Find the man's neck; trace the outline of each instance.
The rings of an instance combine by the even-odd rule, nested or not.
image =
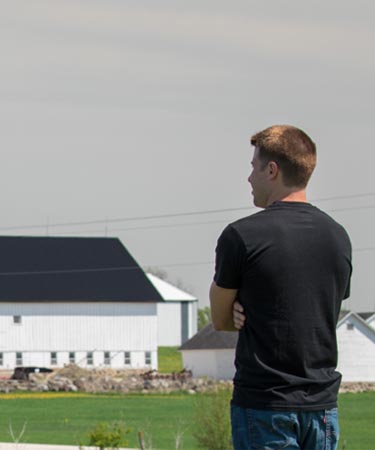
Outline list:
[[[298,202],[307,203],[308,201],[306,196],[306,192],[305,188],[300,190],[285,192],[280,192],[276,193],[272,196],[270,196],[267,206],[269,206],[270,205],[276,201],[289,202]]]
[[[307,201],[306,192],[304,188],[303,190],[292,192],[287,195],[281,199],[280,200],[280,201],[297,202],[302,202],[307,203]]]

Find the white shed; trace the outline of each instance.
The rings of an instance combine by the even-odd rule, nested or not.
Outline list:
[[[163,300],[157,304],[158,330],[158,346],[179,346],[196,334],[197,330],[197,317],[198,299],[182,290],[176,287],[152,274],[147,273],[148,278],[159,293]]]
[[[361,317],[362,314],[351,312],[343,312],[337,326],[337,333],[339,354],[338,363],[338,369],[342,376],[342,380],[349,382],[355,381],[358,382],[375,381],[375,329],[365,320]],[[372,314],[367,318],[371,320]]]
[[[158,323],[157,303],[164,301],[149,279],[119,240],[113,238],[18,237],[0,237],[0,369],[12,369],[17,366],[37,366],[60,367],[68,363],[75,363],[87,367],[101,366],[157,369]]]
[[[238,332],[230,332],[216,331],[211,323],[203,328],[194,336],[180,347],[182,354],[184,368],[192,371],[194,377],[200,377],[207,376],[216,379],[231,380],[234,375],[234,365],[235,349],[238,337]]]
[[[365,313],[342,312],[337,327],[338,353],[338,370],[342,375],[342,381],[347,382],[356,381],[375,382],[375,313]],[[209,376],[216,379],[232,379],[235,371],[234,365],[235,351],[238,333],[215,331],[211,323],[201,330],[191,339],[181,346],[184,368],[192,370],[194,376]]]

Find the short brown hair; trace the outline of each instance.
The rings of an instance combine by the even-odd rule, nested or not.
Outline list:
[[[316,165],[316,147],[314,143],[305,132],[295,127],[288,125],[275,125],[257,133],[251,137],[251,144],[259,149],[259,158],[264,165],[271,161],[275,161],[280,168],[285,185],[289,186],[302,187],[306,186]]]

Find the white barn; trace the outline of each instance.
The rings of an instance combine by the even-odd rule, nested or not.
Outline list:
[[[338,354],[338,370],[342,375],[342,382],[375,382],[375,313],[356,313],[343,311],[340,316],[337,326]],[[215,331],[211,323],[201,330],[191,339],[181,346],[184,367],[192,372],[195,377],[207,376],[217,379],[232,379],[235,373],[234,360],[238,333]]]
[[[165,302],[157,287],[159,281],[152,276],[146,275],[119,240],[114,238],[18,237],[0,237],[0,369],[13,369],[17,366],[28,366],[61,367],[71,362],[84,367],[144,368],[157,369],[157,348],[159,344],[159,320],[164,321],[163,313],[157,306]],[[188,334],[194,331],[192,310]],[[174,329],[177,337],[178,325]],[[181,320],[181,312],[176,320]]]
[[[197,319],[198,299],[191,295],[165,281],[152,274],[147,273],[147,276],[164,301],[157,304],[158,327],[158,346],[179,346],[196,334],[198,317]]]
[[[150,368],[157,369],[157,326],[156,303],[139,304],[135,302],[120,303],[110,302],[40,302],[27,303],[0,302],[0,331],[1,335],[0,352],[0,369],[13,369],[17,366],[63,367],[65,364],[74,363],[86,368],[105,366],[119,368],[125,367],[134,368]]]

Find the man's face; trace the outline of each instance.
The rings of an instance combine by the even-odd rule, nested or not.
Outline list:
[[[248,180],[251,185],[254,205],[258,207],[264,208],[267,206],[267,202],[269,194],[268,190],[267,165],[263,165],[259,157],[259,149],[255,146],[253,158],[251,162],[252,167],[252,171],[248,179]]]

